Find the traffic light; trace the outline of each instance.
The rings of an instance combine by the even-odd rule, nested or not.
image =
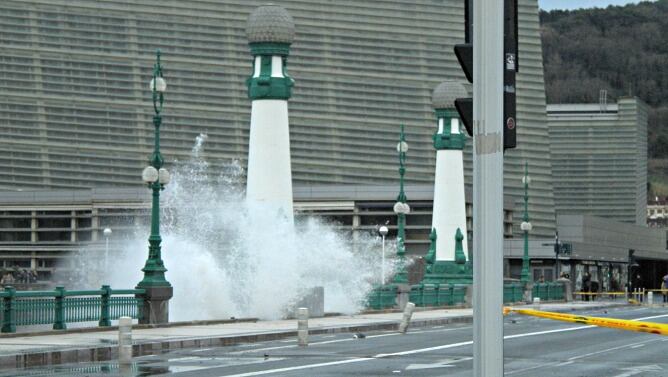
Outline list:
[[[504,87],[503,91],[504,97],[504,112],[503,116],[504,122],[504,150],[516,148],[516,74],[519,68],[518,59],[518,9],[517,0],[505,0],[504,9],[504,59],[503,63],[504,79]]]
[[[473,52],[471,23],[472,15],[472,4],[473,0],[464,0],[465,8],[465,43],[455,45],[454,50],[456,56],[461,66],[468,81],[473,84]],[[455,106],[469,136],[473,136],[472,128],[473,120],[473,97],[457,98],[455,101]]]
[[[503,138],[504,150],[516,147],[516,74],[519,68],[518,59],[518,11],[517,0],[504,0],[504,55],[502,59],[504,78],[504,86],[503,90],[504,102],[503,127],[504,133]],[[473,65],[472,20],[473,0],[464,0],[465,8],[465,43],[455,45],[454,50],[456,56],[468,81],[473,84]],[[473,117],[473,98],[456,98],[455,106],[468,133],[472,137]]]

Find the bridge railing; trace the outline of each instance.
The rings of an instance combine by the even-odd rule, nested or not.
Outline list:
[[[17,326],[44,325],[52,324],[54,329],[58,330],[67,329],[67,323],[86,322],[97,322],[100,327],[111,326],[111,320],[116,320],[122,316],[140,319],[144,302],[145,290],[139,289],[115,290],[104,284],[99,290],[67,290],[63,287],[57,287],[51,291],[17,291],[14,287],[6,286],[4,291],[0,291],[0,313],[1,333],[15,333]]]
[[[545,282],[543,283],[535,283],[533,286],[533,290],[532,292],[533,298],[540,298],[541,301],[554,301],[565,300],[564,287],[562,283],[556,282]]]

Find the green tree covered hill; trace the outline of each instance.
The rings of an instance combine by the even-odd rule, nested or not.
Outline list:
[[[579,103],[583,102],[598,103],[600,89],[607,89],[610,101],[624,95],[636,95],[650,105],[648,150],[650,161],[649,177],[654,194],[668,195],[668,0],[660,0],[623,6],[565,11],[540,12],[547,98],[548,103]]]

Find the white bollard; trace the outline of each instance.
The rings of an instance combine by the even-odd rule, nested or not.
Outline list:
[[[298,338],[298,346],[308,346],[308,318],[309,314],[308,312],[308,308],[298,308],[297,310],[298,328],[297,332]]]
[[[415,304],[411,302],[408,302],[404,310],[402,320],[399,326],[399,332],[403,334],[405,334],[406,333],[415,308]]]
[[[651,291],[647,293],[647,300],[646,304],[650,306],[653,305],[653,291],[652,293]]]
[[[130,364],[132,361],[132,318],[128,317],[120,317],[118,325],[119,326],[118,349],[119,364]]]
[[[533,300],[533,309],[536,310],[540,310],[540,301],[541,301],[539,297],[534,297]]]

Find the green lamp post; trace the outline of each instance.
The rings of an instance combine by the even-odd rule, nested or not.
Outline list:
[[[150,83],[154,110],[153,123],[155,130],[154,150],[149,161],[149,165],[142,171],[142,178],[152,192],[151,231],[149,238],[149,254],[143,269],[144,277],[137,287],[146,290],[144,297],[148,304],[143,306],[143,313],[140,319],[140,323],[161,323],[168,322],[168,302],[174,292],[171,285],[164,276],[167,270],[161,257],[160,214],[160,192],[170,180],[170,173],[163,167],[164,160],[160,152],[160,129],[162,121],[162,113],[165,92],[167,86],[163,76],[160,60],[160,49],[156,54],[156,62],[154,66],[152,79]]]
[[[522,180],[524,187],[524,212],[523,221],[520,227],[524,234],[524,251],[522,263],[521,282],[525,284],[529,283],[530,279],[529,274],[529,264],[530,262],[529,257],[528,234],[532,229],[532,225],[529,221],[528,208],[528,189],[530,182],[530,178],[528,174],[528,165],[525,161],[525,171]]]
[[[407,199],[404,190],[404,181],[406,154],[408,150],[408,145],[405,140],[404,125],[401,125],[400,139],[397,145],[397,150],[399,157],[400,191],[393,209],[397,215],[398,219],[397,248],[398,264],[398,270],[394,277],[393,282],[399,284],[404,283],[408,283],[408,278],[406,269],[405,246],[405,230],[406,216],[410,211],[410,207],[407,203]]]

